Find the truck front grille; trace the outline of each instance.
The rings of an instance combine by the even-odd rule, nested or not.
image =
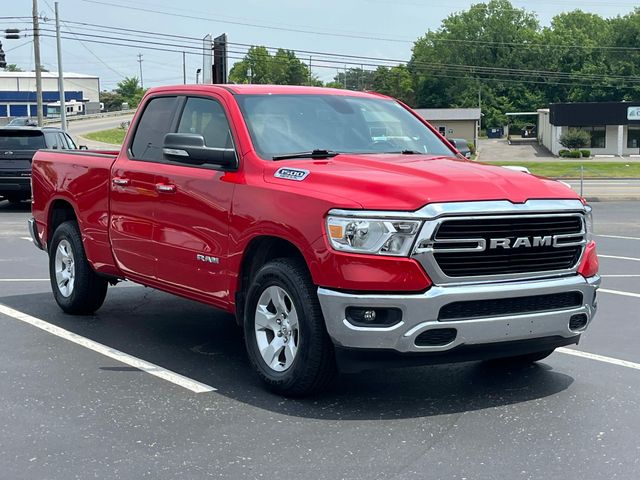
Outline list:
[[[439,270],[435,277],[443,283],[459,281],[478,281],[473,278],[489,276],[493,277],[563,271],[573,269],[579,260],[586,242],[586,236],[583,215],[577,214],[552,214],[483,216],[448,218],[440,219],[430,239],[424,239],[421,245],[431,259],[431,264]]]

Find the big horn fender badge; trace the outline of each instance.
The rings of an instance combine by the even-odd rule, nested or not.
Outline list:
[[[274,173],[274,177],[284,179],[298,181],[302,181],[311,173],[307,170],[302,169],[286,168],[280,168]]]

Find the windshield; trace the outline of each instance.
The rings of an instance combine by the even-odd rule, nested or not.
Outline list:
[[[36,150],[46,148],[43,132],[36,130],[11,130],[7,129],[0,131],[0,150],[8,151],[15,150]]]
[[[418,153],[453,156],[453,152],[426,126],[394,100],[330,95],[279,95],[237,95],[237,99],[250,133],[255,149],[262,158],[268,159],[298,152],[309,152],[318,149],[343,153],[396,153],[407,151]]]

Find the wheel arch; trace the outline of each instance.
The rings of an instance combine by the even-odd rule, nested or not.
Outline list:
[[[235,296],[236,320],[240,326],[243,323],[246,295],[251,279],[260,268],[271,260],[278,258],[295,258],[304,263],[305,267],[309,270],[307,262],[300,248],[288,240],[281,237],[270,235],[262,235],[253,238],[248,244],[244,251],[241,262],[236,284]]]

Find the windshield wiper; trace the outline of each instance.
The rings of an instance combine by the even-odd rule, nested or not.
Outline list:
[[[313,149],[315,150],[302,152],[279,155],[273,156],[271,160],[281,160],[303,158],[322,159],[335,157],[341,153],[339,152],[323,149]]]

